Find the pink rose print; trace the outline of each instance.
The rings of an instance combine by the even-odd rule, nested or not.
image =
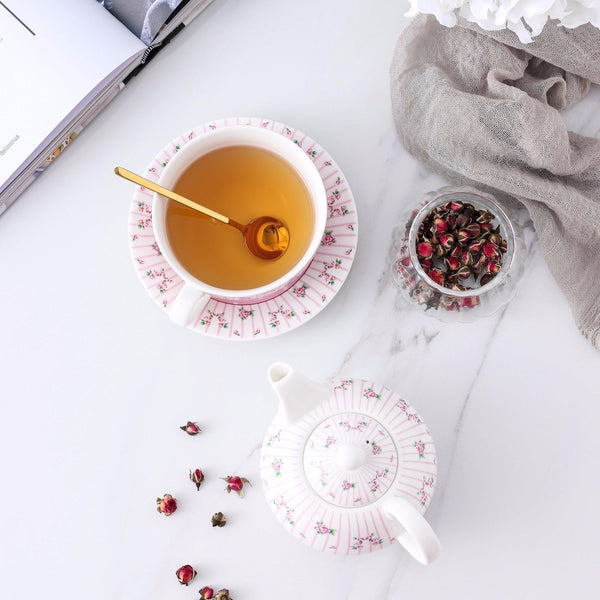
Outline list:
[[[324,235],[321,241],[321,245],[326,246],[330,246],[336,243],[336,239],[333,235],[333,230],[326,230]]]
[[[280,476],[281,474],[281,467],[283,463],[280,458],[276,458],[271,464],[276,476]]]
[[[306,294],[306,290],[309,289],[307,285],[303,283],[301,286],[295,287],[292,288],[292,293],[296,295],[296,296],[300,298],[305,296]]]
[[[368,536],[362,537],[353,537],[354,543],[351,547],[351,549],[356,550],[362,549],[367,541],[370,546],[383,544],[384,539],[377,537],[374,533],[370,533]]]
[[[323,521],[317,521],[314,527],[315,530],[318,535],[335,535],[336,531],[336,530],[331,528],[326,525],[325,525]]]
[[[331,445],[335,444],[337,440],[336,439],[334,436],[328,436],[325,441],[325,445],[324,446],[325,448],[329,448]]]
[[[352,489],[356,487],[356,485],[354,482],[350,482],[346,480],[344,480],[341,485],[341,486],[343,490],[347,490]]]
[[[249,310],[243,307],[240,307],[238,311],[238,315],[241,320],[244,320],[250,317],[254,316],[254,310]]]
[[[416,449],[418,453],[419,457],[419,459],[424,459],[425,445],[423,441],[419,440],[419,441],[414,442],[414,446]]]
[[[363,397],[367,399],[374,399],[379,400],[381,399],[381,395],[377,393],[371,388],[369,388],[371,387],[367,388],[363,394]]]

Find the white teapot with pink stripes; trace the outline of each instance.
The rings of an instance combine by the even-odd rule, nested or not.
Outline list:
[[[429,505],[435,487],[437,472],[435,448],[429,431],[416,411],[394,391],[375,383],[356,379],[336,380],[329,385],[310,380],[284,363],[278,362],[269,367],[268,378],[279,399],[279,409],[266,434],[261,453],[261,477],[266,498],[277,519],[296,538],[314,548],[346,555],[366,553],[398,541],[419,563],[428,564],[438,556],[442,545],[423,515]]]

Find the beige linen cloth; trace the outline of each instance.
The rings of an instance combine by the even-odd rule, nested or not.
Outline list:
[[[419,16],[401,33],[391,65],[391,87],[393,114],[399,135],[407,149],[434,170],[445,175],[455,184],[473,185],[507,200],[517,199],[527,208],[535,226],[543,253],[553,275],[569,301],[577,326],[596,348],[600,349],[600,140],[568,132],[559,111],[575,102],[588,92],[591,83],[600,83],[600,30],[588,25],[571,30],[549,23],[532,44],[523,45],[511,31],[490,32],[463,21],[451,28],[440,25],[433,16]]]

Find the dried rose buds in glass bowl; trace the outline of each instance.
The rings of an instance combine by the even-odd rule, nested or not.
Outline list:
[[[393,277],[400,289],[402,296],[410,305],[422,308],[429,314],[445,321],[468,321],[493,314],[513,297],[524,268],[524,245],[521,227],[515,218],[489,194],[470,189],[443,188],[427,195],[425,202],[410,214],[394,232],[391,253]]]

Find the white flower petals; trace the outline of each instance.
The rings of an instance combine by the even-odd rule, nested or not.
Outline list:
[[[572,28],[588,23],[600,28],[600,3],[596,0],[408,0],[410,9],[405,16],[414,16],[419,13],[434,15],[441,24],[450,27],[456,25],[457,15],[487,30],[495,30],[506,28],[515,32],[522,43],[528,43],[541,32],[548,19],[557,20],[563,27]]]

